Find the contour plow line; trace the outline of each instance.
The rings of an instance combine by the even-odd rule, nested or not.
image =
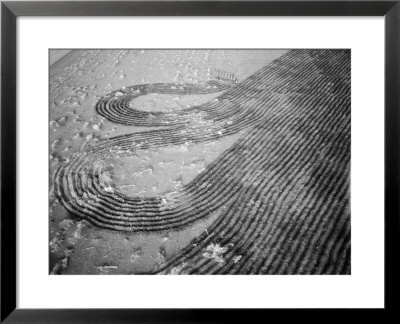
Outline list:
[[[116,137],[100,141],[58,168],[55,177],[55,192],[58,199],[68,211],[102,228],[136,232],[150,232],[180,229],[217,211],[222,211],[204,234],[198,237],[157,273],[216,274],[237,274],[350,273],[350,200],[349,187],[350,165],[350,50],[292,50],[238,84],[233,77],[197,85],[153,84],[133,86],[115,91],[101,99],[95,107],[98,113],[113,122],[138,126],[163,126],[158,129]],[[139,150],[191,143],[214,141],[239,132],[244,134],[201,173],[172,198],[172,202],[166,205],[161,196],[147,198],[129,197],[105,185],[102,179],[102,162],[107,158],[133,155]],[[216,91],[226,91],[211,102],[172,113],[151,113],[134,110],[128,105],[136,96],[152,93],[207,93]]]

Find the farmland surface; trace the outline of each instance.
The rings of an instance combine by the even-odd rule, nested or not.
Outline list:
[[[50,255],[49,273],[57,274],[350,274],[351,237],[350,226],[350,119],[351,106],[350,50],[83,50],[70,52],[50,67]]]

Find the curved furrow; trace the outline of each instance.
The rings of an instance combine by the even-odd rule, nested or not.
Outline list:
[[[164,83],[137,85],[116,90],[100,99],[96,105],[96,113],[115,123],[135,126],[158,127],[151,130],[114,137],[88,146],[68,163],[61,165],[55,174],[55,194],[63,206],[72,213],[102,228],[133,232],[149,232],[181,229],[218,211],[222,211],[205,233],[196,238],[176,256],[171,259],[158,273],[176,272],[187,273],[245,274],[346,273],[350,272],[350,211],[349,207],[350,123],[350,50],[292,50],[240,83],[232,76],[199,84],[186,84]],[[143,150],[216,141],[240,133],[239,138],[201,173],[167,200],[165,195],[143,198],[127,196],[112,187],[105,177],[108,160],[140,154]],[[131,101],[140,96],[155,93],[184,95],[223,92],[207,103],[171,113],[138,111],[130,106]]]

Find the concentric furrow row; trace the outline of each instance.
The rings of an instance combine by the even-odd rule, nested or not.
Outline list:
[[[130,102],[137,97],[154,93],[163,94],[190,95],[188,94],[204,94],[222,91],[229,89],[232,85],[229,79],[228,82],[218,81],[209,81],[205,83],[196,85],[168,83],[164,84],[149,84],[134,86],[117,91],[115,91],[99,100],[96,106],[96,111],[104,117],[113,122],[126,125],[143,126],[165,126],[171,124],[185,123],[185,117],[189,113],[193,112],[193,108],[189,108],[182,111],[178,114],[158,112],[150,112],[140,111],[130,108]]]
[[[113,92],[99,101],[96,108],[98,113],[112,121],[128,125],[153,126],[165,126],[159,129],[111,138],[87,148],[85,152],[57,170],[55,184],[56,194],[66,209],[100,227],[126,231],[158,231],[176,229],[186,226],[219,210],[224,211],[204,234],[196,239],[160,271],[164,273],[178,267],[182,273],[266,273],[270,274],[311,273],[348,273],[350,269],[350,221],[349,198],[350,132],[350,52],[346,50],[293,50],[238,84],[213,83],[198,85],[157,84],[134,86]],[[139,150],[174,145],[212,141],[242,131],[244,135],[181,191],[175,194],[172,203],[165,206],[161,197],[146,198],[128,197],[114,190],[110,190],[102,180],[103,166],[100,162],[111,158],[134,154]],[[150,114],[129,108],[130,101],[140,95],[151,93],[206,93],[225,89],[224,93],[211,102],[172,114],[164,113]],[[218,257],[205,253],[210,246],[219,246],[222,252]]]

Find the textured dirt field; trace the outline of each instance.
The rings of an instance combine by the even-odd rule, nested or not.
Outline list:
[[[336,50],[273,50],[83,50],[70,52],[50,67],[50,253],[49,272],[55,274],[136,274],[151,273],[174,274],[245,274],[350,273],[350,212],[349,208],[350,144],[350,52]]]

